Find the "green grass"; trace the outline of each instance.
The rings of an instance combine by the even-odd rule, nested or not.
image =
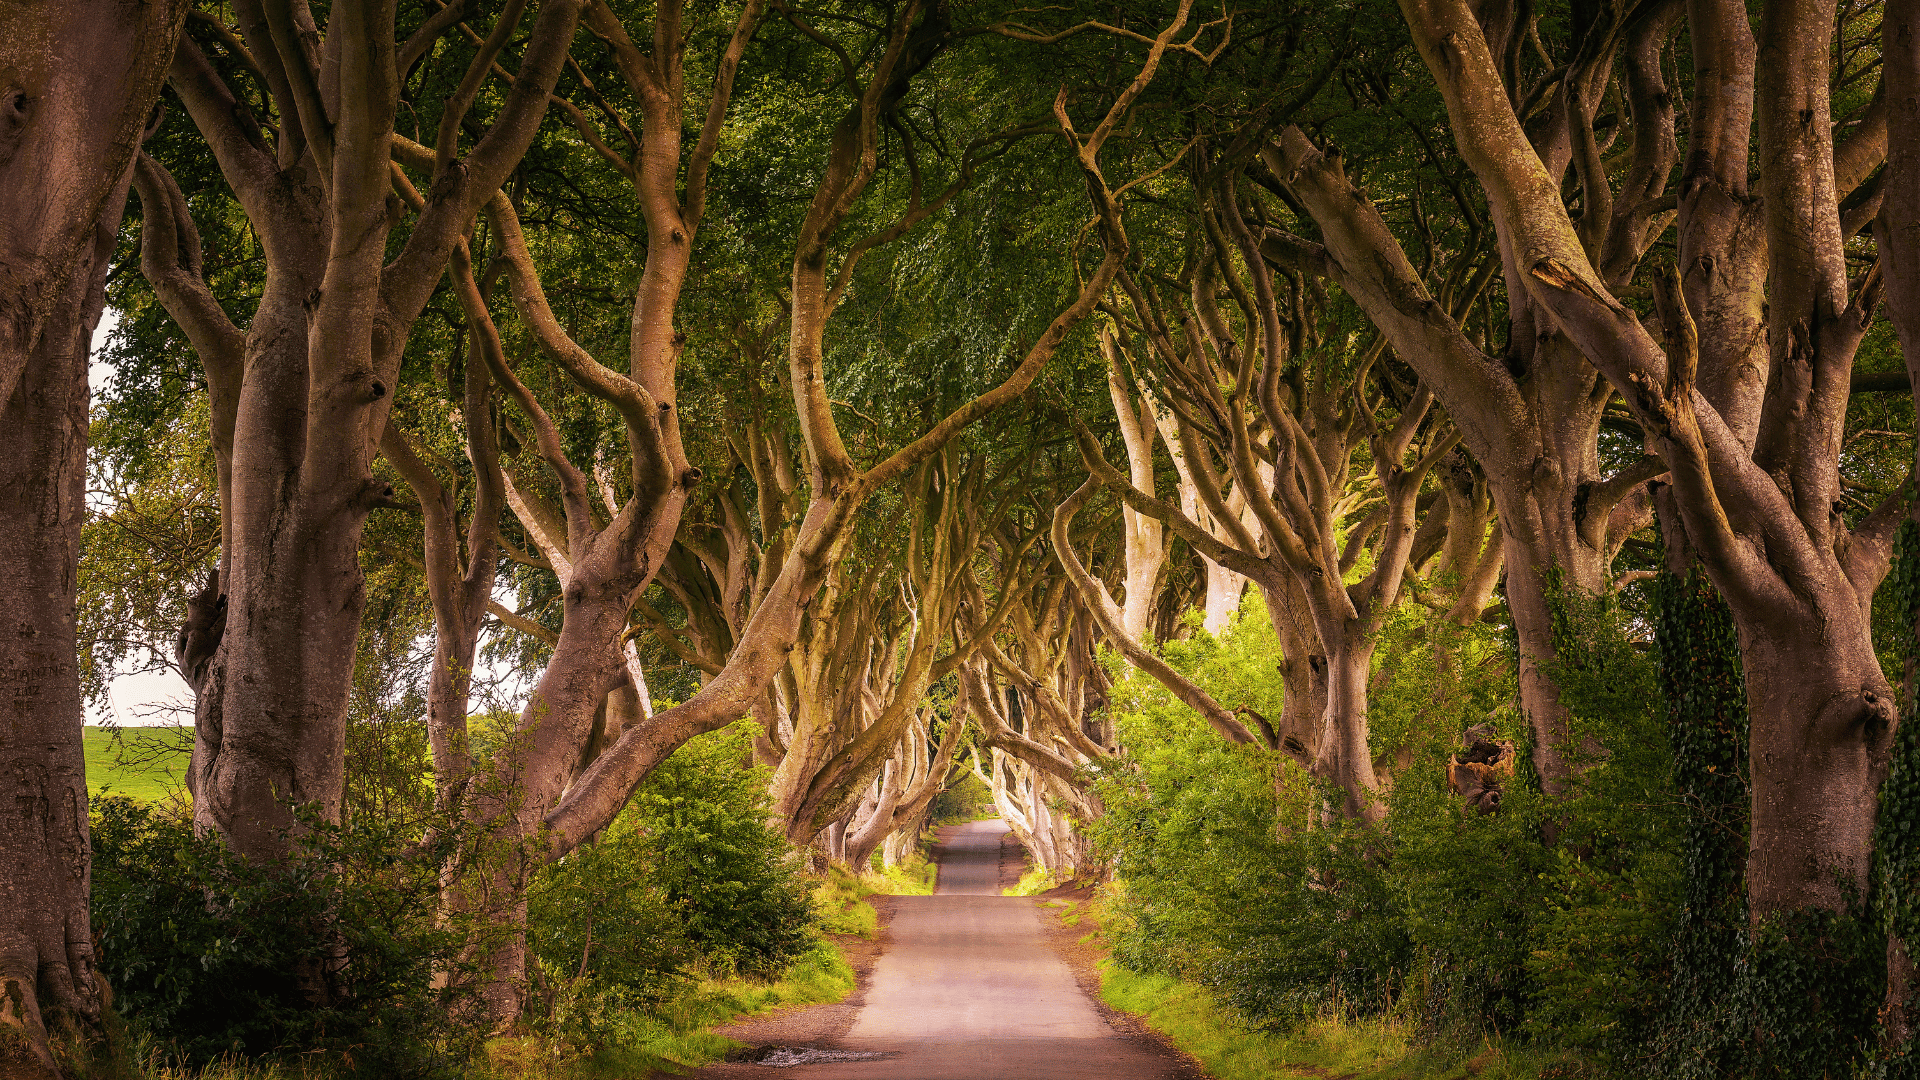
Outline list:
[[[876,852],[869,872],[860,876],[862,885],[867,890],[865,895],[931,895],[935,887],[937,875],[937,864],[928,858],[923,850],[916,848],[903,863],[890,868],[883,866],[880,853]]]
[[[98,795],[104,791],[144,801],[156,801],[183,794],[190,749],[174,729],[122,729],[120,742],[116,743],[113,732],[105,727],[87,726],[83,731],[89,793]]]
[[[1473,1045],[1434,1039],[1398,1017],[1355,1019],[1331,1013],[1286,1032],[1251,1029],[1237,1012],[1219,1004],[1205,988],[1170,976],[1131,972],[1109,959],[1100,964],[1100,996],[1109,1007],[1138,1016],[1197,1059],[1215,1080],[1304,1080],[1334,1076],[1347,1080],[1533,1080],[1586,1074],[1560,1055],[1528,1052],[1495,1037]],[[1084,917],[1092,928],[1084,941],[1098,938],[1103,902],[1099,898],[1088,902],[1054,901],[1045,904],[1068,925],[1078,926]]]
[[[1219,1006],[1204,988],[1165,976],[1131,973],[1109,960],[1101,965],[1101,997],[1110,1007],[1140,1016],[1197,1059],[1216,1080],[1262,1080],[1336,1075],[1361,1080],[1535,1080],[1556,1074],[1548,1070],[1557,1059],[1511,1049],[1496,1039],[1469,1048],[1435,1047],[1422,1040],[1408,1024],[1389,1018],[1362,1020],[1324,1017],[1285,1034],[1250,1030],[1230,1011]]]
[[[864,902],[863,897],[874,894],[875,890],[865,887],[862,879],[835,865],[815,886],[812,899],[823,931],[832,934],[845,934],[871,938],[877,931],[877,913],[871,905]]]
[[[782,1008],[839,1001],[854,990],[858,980],[838,946],[824,940],[799,959],[779,980],[770,983],[745,980],[701,980],[672,1000],[644,1010],[629,1010],[611,1019],[597,1048],[587,1055],[570,1060],[555,1060],[552,1044],[531,1035],[502,1037],[489,1043],[488,1057],[496,1076],[522,1080],[594,1080],[681,1073],[717,1061],[740,1043],[715,1033],[715,1027]]]
[[[1046,901],[1043,906],[1058,909],[1057,913],[1064,925],[1076,928],[1088,909],[1088,903],[1062,899]]]
[[[1034,896],[1060,884],[1060,880],[1055,878],[1049,871],[1039,868],[1034,868],[1026,872],[1014,886],[1002,889],[1002,895],[1020,897]]]
[[[824,932],[872,938],[877,931],[877,912],[864,898],[876,895],[929,895],[933,892],[937,867],[918,851],[906,863],[892,869],[871,871],[857,876],[841,866],[831,866],[825,876],[818,879],[813,892],[813,902]]]

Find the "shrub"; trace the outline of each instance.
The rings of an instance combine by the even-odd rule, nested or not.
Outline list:
[[[650,865],[629,826],[595,844],[580,849],[537,875],[529,892],[529,944],[540,962],[543,990],[574,1000],[581,996],[570,980],[589,981],[598,986],[617,989],[622,999],[641,1003],[662,1001],[672,993],[697,954],[677,909],[652,880]],[[552,1011],[542,1005],[535,1012]]]
[[[1123,675],[1114,692],[1115,716],[1136,768],[1112,772],[1098,787],[1108,813],[1092,828],[1097,852],[1114,861],[1124,884],[1111,905],[1115,957],[1132,970],[1177,975],[1203,983],[1252,1021],[1285,1026],[1330,1005],[1379,1005],[1408,961],[1408,939],[1380,870],[1385,853],[1374,837],[1312,827],[1325,793],[1276,753],[1222,743],[1200,720],[1149,680]],[[1171,659],[1207,683],[1224,700],[1277,716],[1279,690],[1270,659],[1278,648],[1257,596],[1250,596],[1241,619],[1218,641],[1207,635],[1166,646]]]
[[[402,1077],[442,1074],[468,1058],[481,1037],[463,991],[433,989],[433,974],[455,966],[466,928],[437,922],[438,859],[410,849],[409,838],[374,820],[336,827],[306,815],[305,831],[285,865],[262,868],[235,856],[213,837],[197,836],[188,820],[161,807],[107,797],[93,806],[93,910],[101,970],[114,989],[117,1009],[167,1056],[197,1067],[225,1056],[273,1057],[317,1053],[340,1071]]]
[[[761,976],[777,973],[809,950],[815,941],[810,889],[785,839],[768,825],[767,770],[740,767],[749,758],[753,725],[744,723],[696,739],[667,759],[638,791],[627,810],[643,857],[649,862],[651,880],[685,921],[687,935],[710,965],[725,971]]]
[[[742,724],[695,739],[669,757],[650,776],[603,837],[536,875],[529,897],[530,946],[551,971],[577,977],[589,974],[642,1000],[658,1000],[690,965],[698,963],[720,974],[773,975],[811,949],[816,937],[816,921],[807,884],[783,837],[769,827],[765,770],[744,767],[753,728]]]
[[[1131,970],[1190,978],[1258,1027],[1286,1029],[1318,1016],[1399,1013],[1429,1033],[1476,1044],[1489,1031],[1515,1032],[1603,1063],[1624,1061],[1646,1043],[1662,1007],[1683,873],[1680,856],[1684,806],[1675,793],[1662,694],[1652,656],[1633,637],[1638,626],[1615,604],[1562,595],[1554,598],[1563,644],[1551,670],[1574,717],[1572,752],[1586,760],[1579,783],[1562,798],[1546,798],[1526,769],[1510,783],[1499,814],[1472,813],[1447,787],[1443,765],[1467,727],[1487,724],[1525,751],[1530,729],[1513,702],[1511,653],[1495,628],[1454,626],[1411,604],[1396,612],[1377,644],[1370,719],[1373,755],[1390,782],[1385,827],[1370,831],[1326,819],[1331,794],[1277,754],[1225,744],[1153,681],[1117,669],[1113,703],[1134,767],[1111,774],[1099,789],[1109,813],[1094,828],[1097,845],[1118,871],[1109,925],[1116,959]],[[1166,644],[1167,659],[1222,701],[1276,715],[1279,705],[1278,646],[1257,596],[1249,596],[1243,615],[1226,633]]]

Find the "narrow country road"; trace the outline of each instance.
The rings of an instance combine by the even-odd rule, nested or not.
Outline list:
[[[942,852],[936,896],[898,897],[885,952],[878,958],[865,999],[845,1036],[832,1042],[833,1049],[879,1055],[870,1059],[797,1065],[776,1072],[772,1066],[751,1066],[751,1075],[787,1075],[808,1080],[1164,1080],[1184,1074],[1177,1060],[1114,1032],[1077,983],[1071,970],[1045,939],[1036,901],[999,896],[999,849],[1006,827],[1001,821],[976,821],[960,828]],[[727,1075],[749,1075],[741,1066],[730,1066]]]

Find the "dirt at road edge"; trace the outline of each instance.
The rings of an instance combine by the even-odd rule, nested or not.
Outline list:
[[[833,1049],[851,1027],[869,989],[873,967],[886,947],[888,934],[895,910],[895,896],[876,895],[865,898],[876,910],[879,928],[871,939],[853,935],[827,935],[840,948],[856,976],[856,988],[840,1002],[791,1007],[715,1028],[716,1033],[749,1046],[785,1046]],[[691,1075],[697,1078],[715,1078],[765,1076],[765,1070],[755,1065],[720,1062],[695,1070]]]
[[[1106,1024],[1121,1038],[1169,1062],[1179,1080],[1211,1080],[1198,1060],[1175,1046],[1171,1039],[1149,1026],[1141,1017],[1111,1008],[1100,996],[1099,964],[1109,952],[1098,944],[1097,923],[1086,913],[1070,927],[1062,920],[1062,908],[1042,906],[1039,912],[1048,944],[1065,960],[1080,987]],[[1093,882],[1075,882],[1040,893],[1034,901],[1045,906],[1049,900],[1076,901],[1076,910],[1085,911],[1084,903],[1093,898]]]

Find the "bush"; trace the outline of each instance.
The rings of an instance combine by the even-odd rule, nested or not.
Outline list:
[[[471,1023],[470,999],[458,989],[435,990],[432,975],[455,966],[467,928],[437,922],[438,859],[409,850],[409,838],[375,821],[332,827],[308,815],[305,834],[284,866],[259,867],[233,855],[214,837],[196,836],[189,820],[161,807],[107,797],[93,805],[93,911],[101,970],[114,990],[116,1008],[167,1056],[197,1067],[225,1056],[277,1057],[315,1053],[343,1072],[397,1077],[440,1075],[469,1058],[484,1032]]]
[[[1134,971],[1179,975],[1200,982],[1256,1024],[1286,1026],[1327,1006],[1374,1007],[1391,997],[1391,985],[1409,962],[1408,939],[1393,897],[1386,891],[1377,837],[1312,827],[1325,793],[1277,753],[1224,743],[1191,712],[1149,680],[1125,674],[1114,688],[1115,717],[1138,769],[1113,772],[1098,788],[1108,812],[1092,829],[1097,852],[1114,861],[1124,884],[1111,908],[1115,958]],[[1277,716],[1280,690],[1269,659],[1278,647],[1257,596],[1250,596],[1238,622],[1218,642],[1208,635],[1167,645],[1168,656],[1227,701]]]
[[[749,760],[753,725],[742,723],[694,740],[667,759],[637,792],[628,811],[654,884],[684,919],[687,934],[709,965],[721,971],[763,976],[778,973],[810,949],[816,939],[809,885],[783,836],[769,826],[768,775],[763,768],[743,768],[740,763]]]
[[[1552,671],[1575,718],[1575,750],[1588,758],[1581,782],[1562,799],[1548,799],[1523,770],[1497,814],[1471,813],[1447,787],[1444,764],[1467,727],[1488,723],[1525,751],[1529,728],[1512,703],[1511,653],[1493,627],[1456,627],[1411,604],[1397,612],[1377,644],[1371,714],[1372,753],[1391,778],[1386,826],[1374,832],[1326,820],[1331,794],[1278,754],[1225,744],[1153,681],[1119,669],[1112,701],[1134,766],[1101,781],[1107,816],[1094,827],[1097,846],[1118,871],[1108,922],[1116,959],[1130,970],[1192,979],[1255,1026],[1285,1031],[1320,1016],[1400,1015],[1429,1033],[1472,1045],[1494,1030],[1581,1052],[1594,1062],[1622,1061],[1644,1043],[1660,1013],[1682,874],[1679,852],[1683,806],[1676,796],[1656,668],[1618,606],[1561,596],[1556,605],[1566,644]],[[1277,715],[1281,687],[1272,667],[1279,648],[1257,595],[1249,595],[1242,617],[1218,639],[1205,634],[1165,646],[1168,660],[1227,704]]]
[[[596,985],[617,989],[621,999],[643,1004],[663,1000],[675,990],[686,969],[699,958],[677,909],[652,880],[651,867],[629,828],[578,851],[538,874],[529,892],[529,943],[540,964],[544,991],[578,998],[568,980],[589,980]]]
[[[571,976],[591,975],[642,1000],[658,1000],[691,965],[699,964],[716,973],[767,976],[780,972],[811,948],[818,934],[809,888],[783,837],[768,827],[765,770],[744,767],[753,728],[742,724],[695,739],[669,757],[650,776],[603,837],[536,875],[529,897],[530,945],[547,969]]]

